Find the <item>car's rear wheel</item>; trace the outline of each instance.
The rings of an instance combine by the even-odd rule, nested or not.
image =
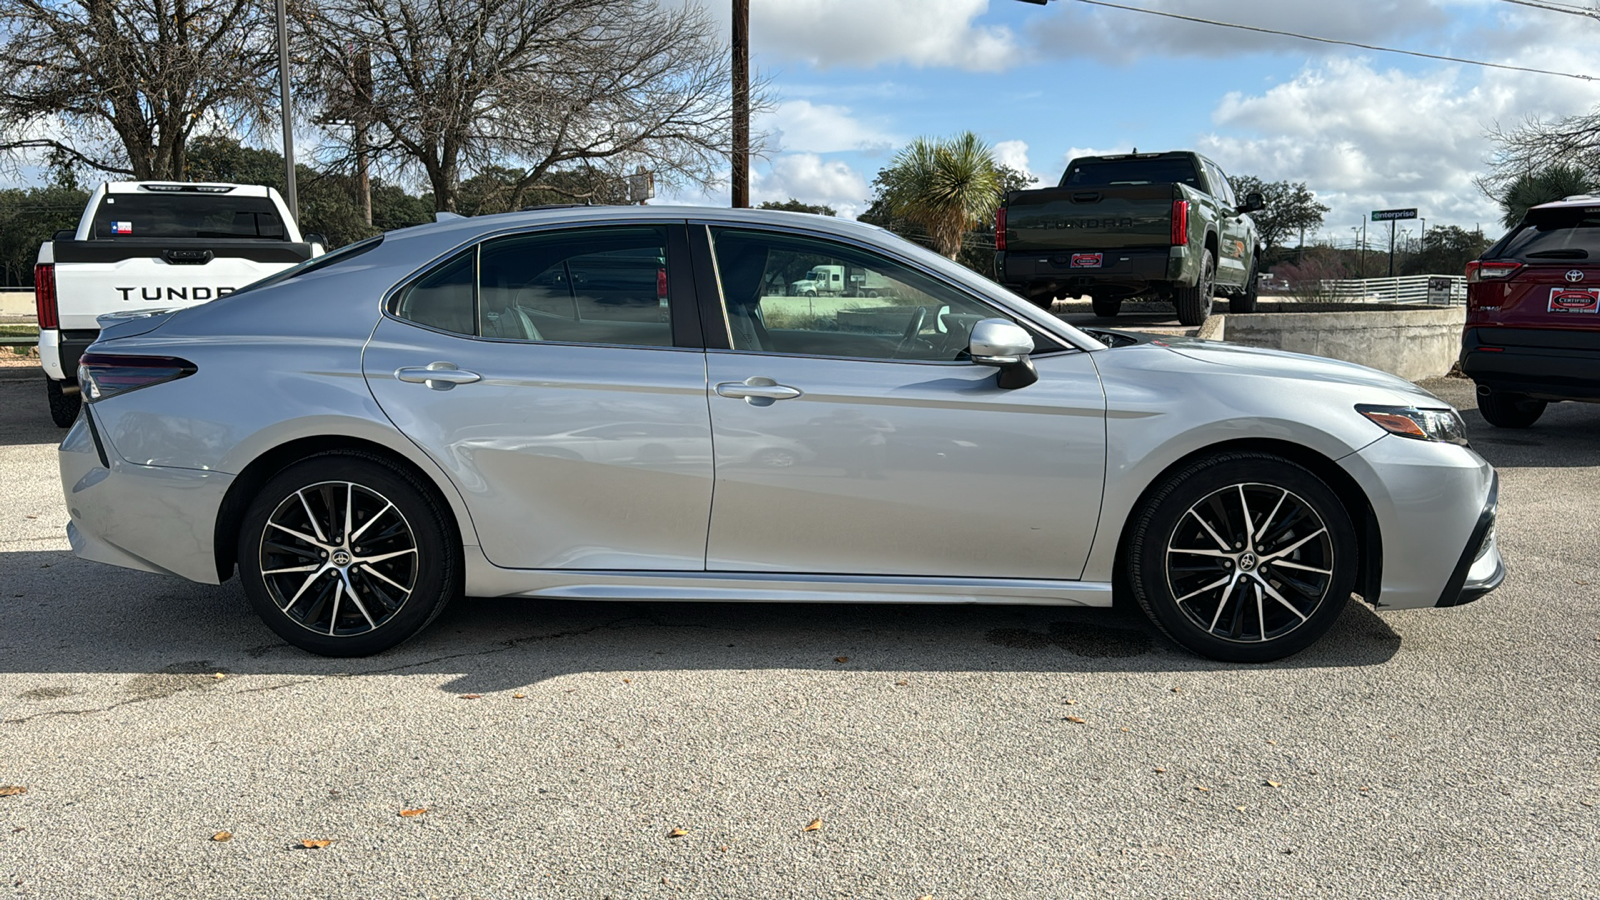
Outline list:
[[[66,428],[71,426],[79,414],[82,403],[81,393],[66,393],[63,383],[47,376],[46,381],[47,400],[52,421],[56,426]]]
[[[241,528],[238,551],[241,579],[253,608],[280,637],[300,648],[325,656],[363,656],[387,650],[421,631],[462,589],[462,553],[439,505],[415,478],[375,456],[327,453],[296,463],[270,479],[253,500]]]
[[[1349,516],[1335,493],[1312,472],[1286,459],[1265,453],[1240,452],[1200,459],[1163,479],[1137,511],[1124,561],[1134,597],[1155,625],[1178,644],[1202,656],[1233,662],[1268,662],[1296,653],[1320,638],[1336,620],[1352,593],[1357,569],[1356,536]]]
[[[1518,429],[1530,427],[1540,418],[1547,407],[1547,401],[1532,399],[1521,393],[1493,392],[1478,397],[1480,412],[1486,421],[1499,428]]]
[[[1091,303],[1094,314],[1099,317],[1106,318],[1117,317],[1123,300],[1119,297],[1113,297],[1091,296]]]
[[[1193,327],[1201,325],[1210,315],[1214,301],[1215,287],[1215,256],[1208,248],[1204,254],[1196,284],[1192,287],[1178,286],[1174,292],[1174,303],[1179,321],[1186,326]]]

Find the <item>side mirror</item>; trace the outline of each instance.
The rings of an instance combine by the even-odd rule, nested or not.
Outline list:
[[[1265,208],[1265,200],[1263,194],[1259,192],[1250,192],[1245,196],[1243,205],[1237,211],[1242,214],[1259,211]]]
[[[1001,318],[982,319],[974,325],[970,336],[969,353],[974,363],[1000,368],[998,386],[1005,389],[1017,389],[1033,384],[1038,380],[1037,372],[1029,357],[1034,348],[1033,340],[1026,330],[1015,323]]]

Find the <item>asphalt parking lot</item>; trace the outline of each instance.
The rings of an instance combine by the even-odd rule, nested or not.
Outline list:
[[[286,647],[251,614],[236,583],[211,588],[79,561],[70,555],[43,388],[34,380],[0,382],[0,785],[27,788],[0,798],[0,896],[33,897],[1072,897],[1600,897],[1600,406],[1555,405],[1532,431],[1496,433],[1476,414],[1469,381],[1443,380],[1426,385],[1464,410],[1475,447],[1502,471],[1500,539],[1510,573],[1501,590],[1463,609],[1378,614],[1354,603],[1324,641],[1284,663],[1246,668],[1205,662],[1164,643],[1134,612],[1007,607],[665,605],[466,600],[416,640],[377,658],[334,662]]]

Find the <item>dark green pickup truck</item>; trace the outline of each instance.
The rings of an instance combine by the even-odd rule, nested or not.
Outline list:
[[[1257,296],[1258,233],[1248,213],[1264,207],[1258,193],[1237,201],[1225,175],[1211,160],[1190,151],[1077,158],[1070,162],[1058,187],[1011,192],[996,214],[996,270],[1003,284],[1046,309],[1055,297],[1090,295],[1096,315],[1116,316],[1124,299],[1172,300],[1183,325],[1198,326],[1209,316],[1215,294],[1228,295],[1232,312],[1252,312]]]

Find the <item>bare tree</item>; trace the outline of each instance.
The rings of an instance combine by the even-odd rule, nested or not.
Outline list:
[[[182,178],[186,142],[197,126],[237,127],[253,125],[265,117],[264,104],[271,96],[268,76],[278,57],[267,14],[270,5],[256,0],[0,0],[0,151],[45,153],[55,164],[80,165],[142,179]]]
[[[464,175],[491,166],[516,168],[508,202],[519,205],[536,186],[582,199],[596,190],[566,190],[548,177],[559,171],[585,171],[588,184],[606,183],[641,165],[667,184],[711,184],[725,171],[730,150],[730,55],[701,6],[667,9],[650,0],[297,0],[294,8],[299,42],[309,65],[304,88],[347,128],[332,130],[350,160],[359,151],[425,175],[440,210],[454,210]]]
[[[1488,160],[1491,171],[1476,180],[1478,187],[1492,199],[1502,202],[1513,182],[1531,177],[1554,167],[1570,168],[1594,178],[1600,178],[1600,108],[1588,113],[1553,120],[1529,119],[1508,129],[1497,124],[1485,134],[1495,146]]]

